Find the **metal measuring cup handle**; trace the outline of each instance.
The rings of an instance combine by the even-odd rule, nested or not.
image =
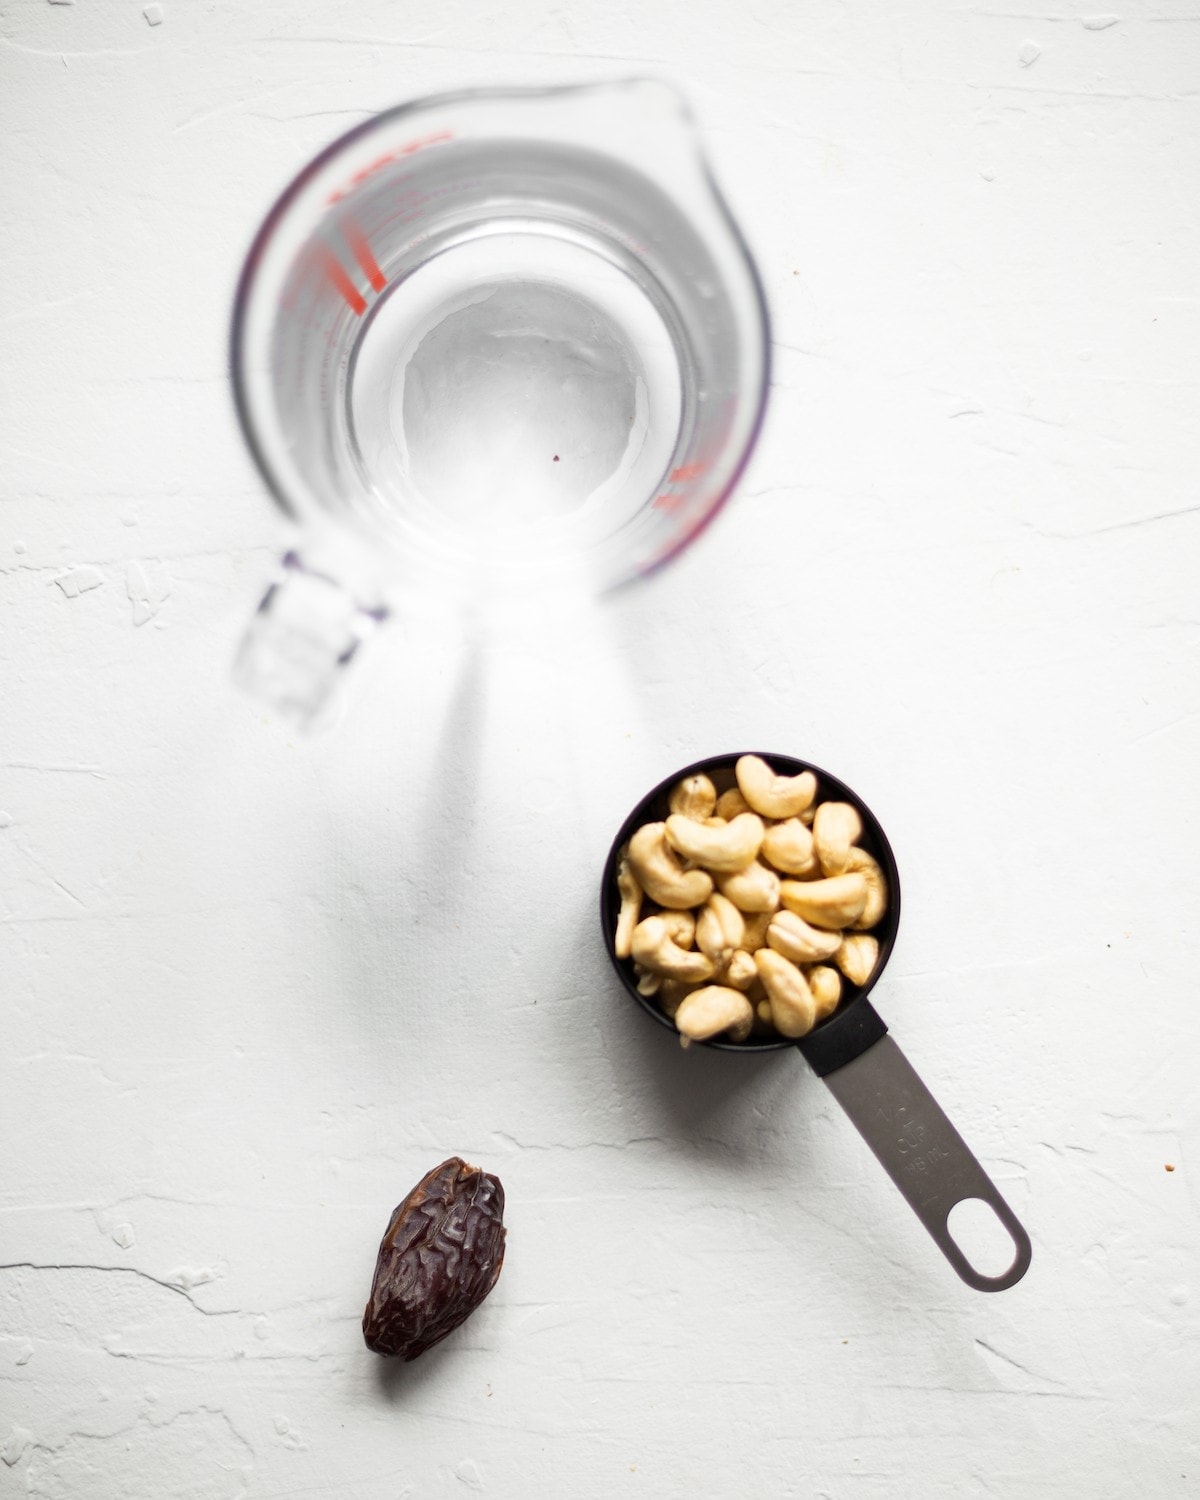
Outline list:
[[[975,1290],[993,1292],[1008,1289],[1023,1277],[1031,1262],[1032,1246],[1024,1227],[891,1036],[886,1024],[865,996],[854,1000],[796,1045],[835,1098],[960,1278]],[[975,1269],[949,1232],[948,1215],[959,1202],[977,1198],[989,1206],[1014,1242],[1016,1253],[1011,1265],[999,1275],[985,1276]]]

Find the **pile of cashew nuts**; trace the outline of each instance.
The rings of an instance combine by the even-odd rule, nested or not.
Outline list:
[[[682,1045],[723,1036],[738,1043],[757,1035],[801,1038],[838,1007],[844,980],[863,986],[876,968],[880,945],[871,932],[886,912],[888,892],[878,861],[857,844],[863,830],[859,812],[847,802],[817,800],[819,787],[813,771],[782,777],[761,757],[746,754],[735,763],[736,784],[720,794],[707,774],[687,776],[670,791],[668,819],[640,826],[617,857],[617,882],[621,900],[615,935],[616,957],[632,961],[640,994],[654,997],[680,1033]]]

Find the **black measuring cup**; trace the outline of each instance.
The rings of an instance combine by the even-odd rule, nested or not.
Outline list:
[[[1029,1268],[1032,1250],[1026,1230],[889,1034],[887,1026],[868,999],[891,954],[899,924],[900,886],[894,853],[877,819],[854,791],[821,768],[786,756],[764,752],[741,752],[704,759],[675,772],[643,798],[624,821],[607,857],[602,884],[601,921],[608,953],[627,992],[651,1018],[675,1035],[675,1024],[651,998],[640,993],[631,961],[616,957],[615,937],[620,898],[616,876],[620,853],[639,826],[667,819],[669,793],[684,777],[704,773],[719,792],[735,785],[734,767],[741,753],[759,754],[779,775],[792,776],[810,770],[818,780],[817,802],[840,800],[856,807],[864,828],[858,844],[878,861],[888,885],[888,901],[884,915],[873,931],[880,948],[875,968],[863,986],[845,982],[838,1009],[798,1040],[750,1038],[740,1043],[718,1039],[693,1044],[719,1051],[755,1054],[796,1047],[837,1100],[963,1282],[980,1291],[1000,1291],[1015,1285]],[[989,1207],[1013,1241],[1016,1255],[1007,1269],[998,1275],[986,1275],[976,1269],[948,1230],[951,1209],[971,1198]]]

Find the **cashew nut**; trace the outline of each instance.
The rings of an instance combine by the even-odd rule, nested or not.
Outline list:
[[[694,947],[696,931],[696,919],[690,911],[678,910],[666,910],[654,914],[661,917],[672,940],[682,949],[688,950]]]
[[[780,901],[787,909],[816,926],[831,930],[849,926],[860,918],[867,903],[868,891],[866,878],[858,871],[809,882],[783,881],[780,887]]]
[[[752,810],[736,785],[723,792],[716,801],[715,814],[731,822],[735,817]]]
[[[843,873],[849,868],[848,861],[851,848],[863,832],[862,823],[858,810],[848,803],[833,801],[820,804],[816,809],[812,829],[815,851],[825,876],[832,876]]]
[[[703,774],[695,774],[680,781],[672,790],[669,797],[669,807],[672,814],[701,821],[712,815],[717,802],[716,790],[710,778]]]
[[[738,991],[717,984],[695,990],[682,1001],[675,1015],[676,1027],[684,1038],[699,1041],[707,1040],[727,1031],[732,1041],[743,1041],[749,1034],[753,1018],[751,1003]]]
[[[786,819],[796,816],[811,805],[817,790],[816,776],[809,770],[792,777],[778,776],[761,756],[747,755],[739,758],[734,769],[738,787],[752,810],[766,817]]]
[[[733,951],[719,977],[724,985],[744,992],[748,990],[757,978],[757,967],[752,954],[740,948]]]
[[[775,911],[780,903],[780,877],[757,861],[753,861],[746,868],[730,873],[717,873],[716,880],[719,890],[743,912],[764,912]]]
[[[763,841],[764,831],[762,820],[752,813],[745,813],[728,823],[703,823],[678,815],[669,816],[665,825],[665,835],[668,845],[685,858],[711,872],[731,872],[744,869],[756,856]]]
[[[728,898],[715,891],[702,909],[696,922],[695,941],[700,950],[719,966],[727,963],[733,951],[741,946],[745,924],[741,913]]]
[[[621,899],[621,904],[618,915],[614,945],[616,956],[622,959],[630,957],[632,934],[640,916],[643,891],[630,865],[627,846],[618,859],[616,880]]]
[[[700,986],[700,984],[670,977],[664,975],[657,997],[659,1004],[669,1019],[674,1019],[679,1006],[686,997]]]
[[[879,864],[866,850],[856,847],[850,849],[847,869],[851,872],[861,874],[867,883],[867,900],[861,915],[849,925],[861,930],[874,927],[882,918],[887,908],[888,896],[886,880]]]
[[[784,910],[773,914],[766,936],[767,945],[795,963],[812,963],[833,957],[841,946],[842,934],[821,929],[811,925],[792,911]]]
[[[635,971],[638,975],[636,987],[639,994],[645,997],[651,997],[657,994],[661,987],[664,976],[646,969],[639,965],[635,965]]]
[[[631,947],[633,959],[646,969],[655,973],[692,981],[702,981],[712,977],[716,967],[703,953],[686,951],[672,939],[667,923],[660,914],[643,919],[634,930]]]
[[[836,1009],[841,997],[842,987],[842,978],[835,968],[819,965],[809,969],[807,979],[816,1007],[816,1020],[820,1021],[833,1013]]]
[[[878,960],[879,946],[877,939],[869,933],[852,932],[845,934],[841,945],[833,957],[834,962],[850,982],[860,986],[866,984],[874,970]]]
[[[774,911],[744,914],[744,929],[740,947],[751,954],[766,945],[767,932],[774,915]]]
[[[644,825],[634,833],[629,844],[629,862],[645,893],[660,906],[673,909],[685,909],[700,906],[707,900],[713,889],[712,878],[702,870],[685,870],[666,843],[664,822]]]
[[[812,831],[796,817],[772,825],[765,830],[761,853],[773,867],[782,872],[805,877],[818,870]]]
[[[753,956],[770,1003],[771,1019],[776,1029],[782,1036],[793,1039],[806,1035],[816,1022],[816,1003],[805,976],[795,965],[771,948],[762,948]]]

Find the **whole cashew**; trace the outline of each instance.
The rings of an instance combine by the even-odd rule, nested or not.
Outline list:
[[[795,963],[812,963],[833,957],[841,946],[842,934],[821,929],[811,925],[792,911],[785,910],[774,913],[766,934],[767,945]]]
[[[731,873],[718,873],[716,879],[719,890],[744,912],[766,912],[776,910],[780,903],[780,881],[777,875],[755,860],[744,869]]]
[[[783,881],[780,888],[780,899],[785,908],[815,925],[830,930],[846,927],[857,921],[862,915],[867,902],[868,888],[865,876],[857,871],[823,879],[810,881]]]
[[[655,974],[669,974],[672,980],[710,980],[715,973],[715,965],[701,953],[688,953],[687,948],[681,948],[670,935],[669,927],[661,916],[644,916],[633,930],[633,960]]]
[[[762,758],[752,755],[739,757],[735,767],[738,787],[752,810],[766,817],[787,819],[796,816],[809,807],[816,795],[817,783],[815,775],[809,770],[792,777],[778,776]]]
[[[682,949],[688,950],[694,947],[696,932],[696,919],[690,911],[678,910],[665,910],[655,914],[661,917],[672,940]]]
[[[635,972],[639,973],[636,987],[639,994],[649,998],[655,995],[660,991],[664,976],[646,969],[639,965],[635,965]]]
[[[869,933],[850,932],[844,935],[841,946],[833,956],[833,961],[850,982],[856,985],[865,985],[874,971],[878,959],[879,947],[877,939]]]
[[[816,1020],[820,1021],[835,1011],[840,1000],[842,989],[842,978],[835,968],[819,965],[809,969],[807,979],[816,1007]]]
[[[857,929],[868,929],[873,927],[881,920],[887,909],[888,897],[886,881],[880,865],[866,850],[855,847],[850,850],[847,868],[850,872],[861,874],[867,885],[867,899],[862,913],[851,925]]]
[[[702,909],[696,922],[695,941],[700,950],[719,966],[728,963],[731,954],[741,946],[745,925],[742,914],[731,900],[715,891]]]
[[[739,948],[734,950],[719,977],[723,985],[746,993],[757,978],[757,967],[752,954]]]
[[[716,803],[715,810],[717,815],[730,822],[737,816],[752,810],[740,791],[737,787],[732,787],[721,794]]]
[[[782,1036],[793,1039],[806,1035],[816,1022],[816,1003],[805,976],[795,965],[771,948],[762,948],[755,953],[755,962],[767,993],[772,1021],[776,1029]]]
[[[621,899],[617,922],[614,945],[616,956],[622,959],[630,958],[632,934],[640,916],[643,891],[630,865],[627,846],[618,859],[616,882]]]
[[[757,855],[763,841],[764,831],[762,820],[752,813],[745,813],[728,823],[715,824],[703,823],[675,814],[666,819],[665,835],[668,845],[685,858],[711,872],[730,872],[745,869]]]
[[[653,973],[694,981],[703,981],[713,976],[716,967],[704,954],[683,949],[672,939],[667,923],[662,916],[652,916],[642,920],[634,930],[631,947],[634,960]]]
[[[635,832],[629,843],[629,862],[645,893],[660,906],[673,909],[685,909],[701,906],[713,890],[712,878],[702,870],[685,870],[665,842],[665,823],[645,824]]]
[[[669,797],[670,813],[701,821],[712,815],[717,802],[717,793],[710,778],[702,773],[683,778],[672,790]]]
[[[814,849],[813,832],[796,817],[774,824],[765,830],[761,853],[772,867],[782,872],[799,876],[807,876],[817,871],[817,861]]]
[[[753,1018],[753,1011],[749,1001],[739,991],[722,986],[713,985],[695,990],[682,1001],[675,1015],[676,1026],[683,1037],[698,1041],[706,1040],[728,1031],[731,1040],[742,1042],[749,1034]]]
[[[849,868],[848,862],[850,850],[864,830],[858,810],[848,803],[832,801],[820,804],[816,810],[812,827],[812,834],[816,854],[825,875],[831,876],[843,873]]]

